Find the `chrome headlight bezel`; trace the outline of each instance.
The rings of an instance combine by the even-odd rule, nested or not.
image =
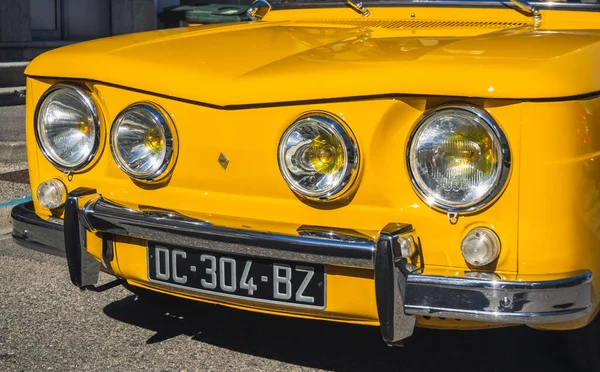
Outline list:
[[[438,211],[446,213],[460,213],[467,214],[479,211],[487,207],[498,198],[506,186],[509,177],[511,165],[511,153],[507,139],[501,128],[486,110],[471,104],[460,104],[446,104],[429,111],[419,118],[410,135],[406,150],[406,160],[407,168],[412,185],[421,199],[429,206]],[[499,157],[497,167],[497,176],[489,190],[486,192],[484,196],[474,201],[458,205],[451,205],[441,201],[421,182],[417,178],[412,162],[414,150],[415,139],[421,134],[429,120],[435,115],[447,110],[459,110],[464,111],[479,118],[490,137],[494,139],[499,149]]]
[[[34,115],[34,133],[38,147],[46,159],[54,166],[58,169],[65,172],[73,172],[85,170],[92,162],[98,153],[102,143],[103,133],[101,122],[103,117],[98,103],[90,90],[80,85],[64,83],[59,83],[50,87],[40,98],[37,103]],[[95,132],[94,135],[94,141],[90,153],[80,162],[69,165],[65,165],[53,157],[52,152],[45,147],[39,133],[40,127],[40,110],[50,95],[59,90],[68,90],[81,100],[84,105],[89,109],[93,119]]]
[[[166,111],[156,103],[150,102],[138,102],[127,107],[116,116],[111,127],[109,142],[112,156],[115,162],[120,169],[131,178],[137,181],[152,183],[159,181],[170,175],[175,165],[178,154],[178,137],[175,125]],[[159,168],[150,174],[143,174],[137,173],[130,168],[125,160],[120,153],[116,144],[119,126],[120,126],[125,115],[135,110],[144,110],[152,116],[154,121],[159,124],[159,126],[163,132],[165,140],[165,156]]]
[[[345,195],[354,184],[358,176],[360,163],[360,155],[358,143],[353,133],[343,120],[327,112],[315,111],[302,114],[296,119],[292,123],[284,132],[281,137],[278,146],[278,165],[282,176],[292,191],[302,198],[312,201],[322,202],[336,200]],[[304,124],[308,120],[313,120],[317,121],[324,126],[342,142],[346,153],[346,168],[340,180],[336,186],[328,190],[321,192],[311,192],[298,185],[292,178],[285,164],[285,146],[290,135],[294,132],[296,128]]]

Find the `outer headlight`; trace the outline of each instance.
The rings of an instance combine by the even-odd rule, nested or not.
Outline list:
[[[175,128],[167,113],[158,106],[152,103],[140,103],[128,107],[117,116],[111,128],[110,145],[114,159],[120,168],[132,178],[148,181],[155,181],[166,176],[174,164],[177,152],[177,145]]]
[[[280,170],[291,189],[305,197],[321,200],[331,199],[342,194],[351,186],[357,174],[359,162],[359,154],[356,142],[351,133],[339,119],[324,113],[312,113],[303,116],[296,120],[284,133],[280,141],[278,153],[278,158]]]
[[[81,169],[91,161],[96,153],[100,142],[100,125],[97,111],[90,92],[82,88],[64,85],[56,85],[48,90],[40,100],[36,111],[35,124],[35,133],[38,144],[46,158],[59,169],[66,171],[71,171]]]
[[[415,187],[429,205],[450,212],[470,212],[483,207],[496,197],[506,182],[510,165],[510,154],[507,141],[501,130],[489,115],[484,111],[471,105],[442,107],[429,113],[420,121],[410,139],[408,149],[408,167]]]

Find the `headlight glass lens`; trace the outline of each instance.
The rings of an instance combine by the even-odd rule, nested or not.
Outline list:
[[[424,118],[417,127],[409,146],[409,166],[414,183],[428,204],[450,211],[474,210],[494,197],[506,179],[506,168],[509,163],[508,146],[503,134],[489,116],[475,108],[446,108],[435,111]]]
[[[60,180],[56,179],[52,179],[41,183],[40,184],[37,189],[37,198],[42,207],[50,209],[54,209],[63,206],[66,200],[67,192],[66,188]]]
[[[63,86],[50,90],[42,100],[37,112],[36,121],[36,134],[39,145],[47,159],[60,169],[67,170],[73,170],[80,169],[88,163],[96,152],[99,142],[99,123],[97,114],[90,95],[87,91],[78,88]]]
[[[154,180],[160,177],[168,166],[173,156],[173,134],[165,116],[158,107],[150,104],[137,104],[126,109],[117,117],[111,130],[111,145],[114,159],[123,171],[133,178],[148,180]]]
[[[468,263],[474,266],[485,266],[490,264],[498,258],[500,251],[500,240],[496,234],[490,229],[483,227],[477,227],[469,232],[462,241],[461,245],[461,249],[463,256]]]
[[[329,199],[341,193],[352,181],[358,167],[358,149],[355,141],[339,121],[323,114],[315,114],[300,118],[286,130],[280,142],[278,158],[281,173],[292,189],[302,195],[310,198]]]

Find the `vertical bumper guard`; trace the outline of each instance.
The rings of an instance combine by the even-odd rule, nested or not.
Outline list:
[[[78,188],[68,194],[65,206],[64,221],[64,234],[65,252],[67,260],[71,282],[76,286],[83,289],[87,287],[94,286],[98,280],[100,268],[100,264],[92,255],[87,252],[86,245],[86,229],[82,224],[79,217],[79,211],[82,203],[90,198],[85,197],[96,195],[96,190],[89,188]]]
[[[415,315],[407,315],[404,311],[408,275],[406,261],[402,256],[398,239],[402,235],[413,232],[412,226],[408,224],[390,223],[381,231],[375,252],[374,262],[376,299],[381,332],[384,340],[388,345],[401,345],[402,340],[411,336],[415,326],[416,319]]]

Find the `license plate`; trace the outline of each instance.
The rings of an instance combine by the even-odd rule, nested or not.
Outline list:
[[[319,265],[254,258],[213,252],[149,242],[147,247],[148,255],[148,274],[150,282],[162,284],[183,289],[229,297],[247,299],[255,301],[321,309],[325,308],[325,297],[326,277],[323,265]]]

